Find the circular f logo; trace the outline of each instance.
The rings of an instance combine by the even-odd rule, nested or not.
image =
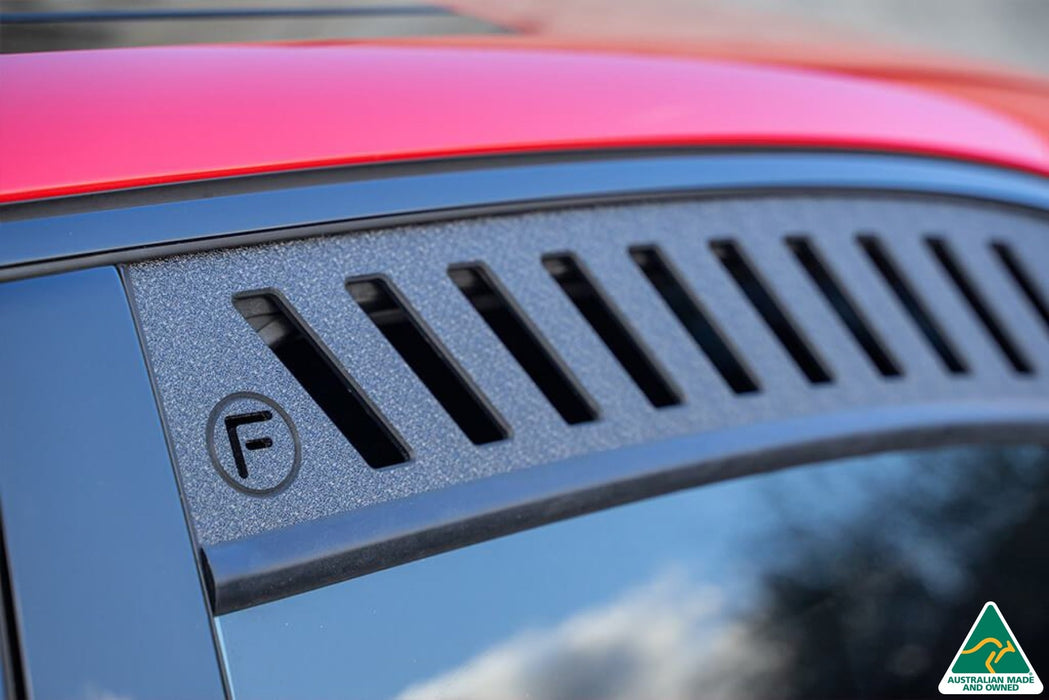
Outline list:
[[[256,496],[274,495],[287,487],[297,476],[301,458],[301,450],[296,429],[290,417],[276,402],[260,394],[245,392],[229,395],[217,404],[210,414],[207,429],[207,443],[212,464],[218,473],[229,485],[242,492]]]

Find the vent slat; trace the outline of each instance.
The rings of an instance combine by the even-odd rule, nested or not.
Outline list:
[[[1049,331],[1049,305],[1035,284],[1033,276],[1029,274],[1025,267],[1014,254],[1011,248],[1003,242],[994,242],[992,248],[1000,262],[1016,285],[1041,319],[1047,331]]]
[[[854,301],[849,297],[816,250],[812,243],[805,237],[791,236],[784,241],[794,255],[827,300],[831,307],[851,333],[879,373],[886,377],[899,377],[902,373],[898,363],[875,334],[870,325],[862,316]]]
[[[833,378],[792,323],[734,242],[725,239],[712,241],[710,247],[714,254],[739,287],[808,380],[814,384],[830,383]]]
[[[565,421],[571,425],[594,421],[598,416],[598,412],[575,378],[497,279],[494,274],[480,263],[453,265],[447,270],[450,278]]]
[[[728,385],[737,395],[759,391],[757,383],[737,355],[731,348],[721,332],[713,323],[699,301],[685,286],[680,277],[657,246],[634,246],[629,249],[630,255],[674,315],[705,354]]]
[[[679,391],[673,386],[663,370],[657,366],[649,351],[645,348],[619,312],[574,256],[565,253],[543,255],[542,260],[543,265],[594,330],[653,406],[659,408],[677,405],[682,401]]]
[[[1015,371],[1021,374],[1030,374],[1033,369],[1013,339],[1008,333],[984,298],[956,259],[945,240],[939,237],[927,237],[925,242],[937,260],[1000,349]]]
[[[510,431],[443,346],[389,281],[377,276],[348,279],[346,286],[349,293],[467,437],[475,444],[484,444],[507,439]]]
[[[375,469],[408,462],[409,452],[382,415],[367,398],[365,394],[337,363],[330,351],[309,329],[290,303],[273,291],[238,293],[233,299],[233,305],[368,464]]]
[[[964,374],[968,372],[967,365],[949,341],[924,304],[918,297],[876,237],[864,235],[857,238],[858,242],[873,265],[895,295],[916,325],[923,334],[949,372],[956,374]]]

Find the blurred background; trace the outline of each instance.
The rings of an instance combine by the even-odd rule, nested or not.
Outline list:
[[[1044,0],[499,0],[463,0],[427,5],[400,2],[308,0],[300,3],[283,0],[1,0],[0,9],[11,23],[5,22],[0,33],[0,51],[15,52],[157,44],[360,38],[364,37],[514,34],[583,38],[608,42],[644,41],[683,46],[716,45],[719,49],[762,46],[811,58],[814,53],[833,51],[838,56],[872,55],[909,64],[958,57],[979,64],[1008,68],[1044,77],[1049,74],[1049,3]],[[35,13],[210,9],[239,8],[365,10],[359,14],[268,17],[144,19],[127,17],[101,21],[81,16],[75,21],[50,22]]]

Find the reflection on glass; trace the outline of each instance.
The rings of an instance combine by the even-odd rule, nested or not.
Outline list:
[[[1049,451],[1034,447],[988,447],[891,454],[811,466],[699,488],[547,526],[233,614],[219,619],[230,676],[237,698],[330,697],[473,700],[652,698],[930,697],[985,600],[996,600],[1035,669],[1049,674],[1049,550],[1042,541],[1049,528]]]

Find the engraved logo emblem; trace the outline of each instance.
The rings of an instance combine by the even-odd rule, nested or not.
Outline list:
[[[290,417],[276,402],[260,394],[246,392],[232,394],[221,400],[210,413],[207,428],[207,443],[212,465],[227,484],[244,493],[255,496],[272,496],[285,489],[297,476],[301,459],[301,449],[296,429]]]

